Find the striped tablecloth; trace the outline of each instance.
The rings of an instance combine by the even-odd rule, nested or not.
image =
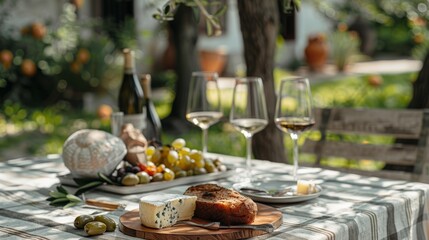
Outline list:
[[[301,179],[318,179],[324,191],[318,198],[304,202],[292,204],[279,204],[271,205],[283,212],[283,223],[281,227],[271,234],[262,235],[254,239],[288,239],[293,240],[310,239],[314,240],[357,239],[428,239],[428,194],[429,188],[427,184],[398,181],[384,180],[359,176],[314,168],[301,168],[299,172]],[[81,214],[93,214],[95,210],[79,206],[66,209],[48,206],[46,199],[50,190],[57,186],[59,182],[57,175],[67,171],[58,155],[40,159],[17,159],[0,163],[0,239],[82,239],[86,237],[84,232],[73,227],[74,218]],[[255,176],[266,178],[290,180],[291,165],[255,160]],[[124,196],[98,191],[86,194],[90,198],[120,202],[127,205],[126,211],[138,208],[138,200],[143,194],[128,195]],[[114,232],[101,235],[95,239],[133,239],[123,234],[118,229]],[[158,192],[183,193],[188,186],[176,186]],[[223,156],[223,161],[231,163],[240,163],[242,159],[227,156]],[[107,214],[117,221],[125,210],[118,210]],[[218,180],[218,184],[228,187],[233,184],[229,179]]]

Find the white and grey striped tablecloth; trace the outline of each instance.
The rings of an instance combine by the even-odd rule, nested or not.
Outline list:
[[[271,205],[283,212],[283,225],[273,233],[260,236],[254,239],[328,240],[341,239],[359,240],[364,239],[429,239],[428,231],[429,227],[428,214],[429,185],[420,183],[386,180],[364,177],[315,168],[302,168],[298,171],[302,179],[318,179],[324,191],[318,198],[304,202],[292,204],[279,204]],[[81,214],[94,214],[96,210],[79,206],[65,209],[49,206],[46,200],[49,191],[60,183],[56,176],[67,171],[58,155],[44,158],[24,158],[0,162],[0,239],[85,239],[87,235],[81,230],[76,230],[73,226],[74,218]],[[183,193],[188,186],[178,186],[150,193],[129,195],[119,195],[98,191],[86,194],[88,198],[120,202],[127,205],[126,211],[138,208],[138,199],[144,194],[156,194],[160,192],[177,193]],[[255,177],[290,180],[291,165],[254,160]],[[134,239],[123,234],[118,229],[114,232],[91,238],[102,239]],[[223,156],[223,161],[236,164],[242,162],[240,158]],[[118,210],[107,214],[117,221],[125,210]],[[226,187],[232,186],[231,179],[222,179],[217,182]]]

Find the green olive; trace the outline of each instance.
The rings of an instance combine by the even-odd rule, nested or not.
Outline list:
[[[207,170],[204,168],[194,168],[193,171],[194,175],[202,175],[207,173]]]
[[[155,182],[162,181],[164,180],[164,176],[163,173],[157,173],[153,176],[152,180]]]
[[[109,216],[103,215],[99,215],[95,217],[95,221],[98,221],[104,223],[106,226],[106,230],[107,232],[111,232],[115,231],[116,227],[116,223],[113,219],[108,217]]]
[[[148,173],[143,171],[139,172],[136,174],[139,179],[139,184],[145,184],[150,182],[150,177]]]
[[[81,215],[77,217],[76,217],[74,221],[74,226],[78,229],[83,229],[85,225],[89,222],[94,221],[94,217],[90,215]]]
[[[178,179],[176,178],[186,177],[187,176],[187,172],[183,170],[179,170],[181,171],[177,171],[175,174],[175,178]]]
[[[123,177],[121,183],[123,184],[121,185],[129,186],[133,186],[138,184],[139,182],[139,177],[137,175],[132,173],[129,173]]]
[[[103,222],[97,221],[93,221],[88,223],[84,226],[84,231],[90,236],[103,234],[106,230],[107,226]]]
[[[214,163],[216,167],[220,167],[218,166],[222,165],[222,163],[219,159],[215,159],[214,161],[213,159],[213,163]]]
[[[216,172],[218,171],[214,164],[211,162],[206,162],[205,167],[205,168],[207,172],[207,173],[211,173]]]

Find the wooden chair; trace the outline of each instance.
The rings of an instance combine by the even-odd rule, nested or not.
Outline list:
[[[320,164],[327,157],[337,157],[356,160],[362,162],[362,160],[373,160],[377,162],[383,162],[388,165],[393,165],[407,167],[412,171],[397,171],[387,170],[367,171],[358,169],[340,168],[338,170],[370,176],[413,181],[429,182],[429,110],[403,110],[371,109],[324,108],[326,109],[315,109],[316,126],[312,129],[320,132],[320,139],[316,141],[307,139],[301,149],[301,153],[310,153],[316,155],[316,160],[313,166],[320,166],[324,168],[334,168]],[[365,135],[389,136],[393,138],[390,145],[382,144],[384,145],[371,144],[365,141],[357,142],[346,141],[351,139],[350,135],[356,135],[360,136]]]

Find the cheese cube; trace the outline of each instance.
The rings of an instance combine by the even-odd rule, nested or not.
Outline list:
[[[192,218],[194,214],[196,203],[197,196],[188,196],[176,194],[159,194],[157,195],[149,195],[141,198],[139,205],[140,219],[142,224],[147,227],[156,228],[162,228],[174,225],[177,221],[184,220],[188,220]]]
[[[311,194],[315,192],[316,192],[316,186],[312,181],[302,180],[298,180],[297,183],[297,194],[300,195],[304,195]]]

